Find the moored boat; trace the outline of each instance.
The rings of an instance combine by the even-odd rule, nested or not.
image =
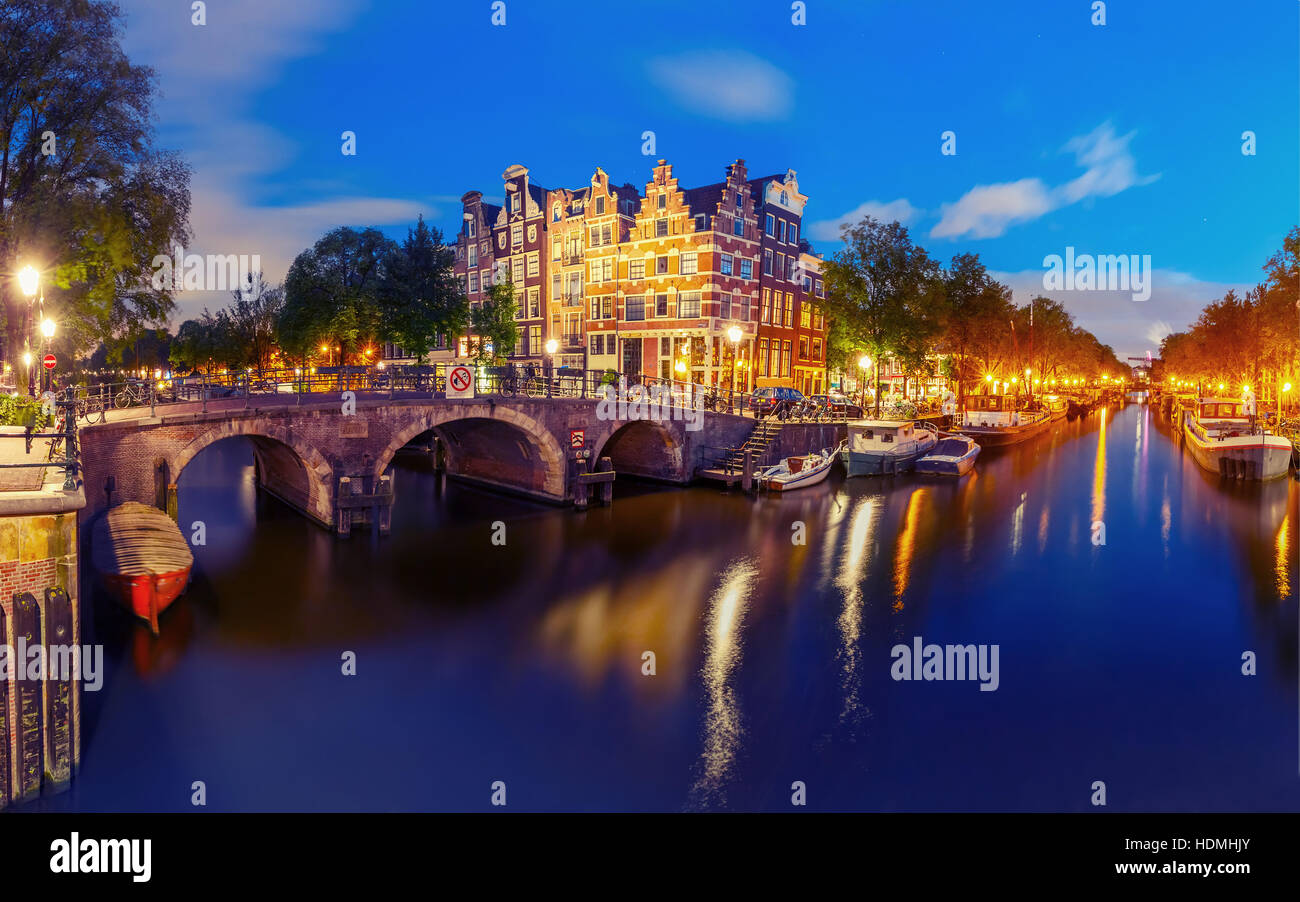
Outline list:
[[[1069,408],[1069,400],[1058,395],[1053,394],[1043,396],[1041,400],[1044,408],[1048,411],[1050,420],[1055,421],[1063,418],[1067,415]]]
[[[917,460],[932,449],[937,441],[936,432],[913,421],[873,420],[860,420],[847,423],[848,436],[840,452],[848,476],[885,475],[912,470]]]
[[[777,464],[760,471],[757,475],[759,487],[779,492],[790,491],[814,485],[826,480],[835,459],[836,451],[824,448],[822,451],[788,457]]]
[[[108,589],[132,612],[149,623],[151,630],[158,634],[158,617],[187,587],[194,558],[177,525],[164,511],[136,502],[126,502],[111,509],[95,523],[93,537],[93,562]]]
[[[960,435],[949,435],[940,439],[932,451],[920,458],[916,464],[916,472],[926,474],[952,476],[963,476],[971,470],[980,452],[980,445],[971,437]]]
[[[1183,444],[1202,468],[1229,478],[1248,480],[1267,480],[1286,475],[1292,455],[1292,444],[1286,437],[1269,432],[1244,411],[1242,400],[1219,398],[1199,398],[1193,408],[1182,413]]]
[[[1017,410],[1014,397],[999,395],[974,395],[967,398],[967,407],[959,417],[960,425],[955,431],[973,439],[983,446],[997,446],[1017,443],[1041,432],[1050,425],[1051,417],[1047,410]]]

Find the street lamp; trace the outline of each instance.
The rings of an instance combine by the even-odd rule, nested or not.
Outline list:
[[[28,265],[19,272],[18,276],[20,287],[24,295],[30,298],[34,296],[37,292],[39,284],[39,273],[33,266]]]
[[[736,381],[737,369],[736,365],[739,342],[743,336],[742,330],[736,326],[731,326],[726,333],[733,346],[732,363],[732,393],[734,397],[736,389]]]
[[[862,372],[860,378],[861,389],[860,394],[860,406],[865,408],[866,371],[871,367],[872,362],[868,355],[864,355],[858,359],[859,368]]]
[[[40,328],[41,332],[45,339],[45,352],[48,354],[50,350],[50,343],[56,331],[56,323],[51,319],[45,318],[41,321]],[[48,371],[48,376],[45,371],[42,374],[42,381],[46,383],[45,388],[52,388],[52,371]]]
[[[35,301],[40,290],[40,273],[33,266],[27,265],[18,274],[18,279],[21,291],[28,299],[28,315],[31,315],[32,306]],[[30,366],[30,340],[24,329],[24,358],[28,371],[29,395],[35,397],[35,375]],[[43,314],[43,292],[41,292],[40,302]]]
[[[544,346],[545,351],[548,356],[547,369],[547,395],[549,398],[552,394],[554,377],[554,356],[558,349],[558,342],[552,338],[547,341]]]

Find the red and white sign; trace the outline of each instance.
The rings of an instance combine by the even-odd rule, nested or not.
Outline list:
[[[450,368],[447,375],[446,389],[445,396],[449,398],[470,398],[474,397],[473,382],[473,371],[471,367],[461,365],[457,365]]]
[[[53,369],[56,365],[57,361],[55,355],[51,354],[48,354],[43,357],[43,366],[47,369]]]
[[[569,439],[571,449],[576,450],[581,449],[585,447],[585,430],[569,430]]]

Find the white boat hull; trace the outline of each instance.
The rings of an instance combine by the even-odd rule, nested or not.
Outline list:
[[[1190,420],[1184,423],[1185,446],[1199,465],[1209,471],[1230,478],[1265,481],[1283,476],[1288,472],[1292,450],[1290,442],[1284,437],[1270,434],[1241,436],[1219,440],[1201,438],[1193,428]]]

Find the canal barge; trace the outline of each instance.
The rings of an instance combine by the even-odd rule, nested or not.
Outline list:
[[[130,611],[147,622],[155,635],[159,633],[158,617],[187,588],[193,563],[193,556],[177,525],[165,512],[141,503],[128,501],[111,509],[96,522],[93,533],[93,562],[108,590]]]
[[[859,420],[847,423],[847,439],[841,447],[840,454],[848,476],[888,475],[912,470],[917,460],[931,450],[937,443],[937,432],[914,421],[874,420]]]
[[[1255,422],[1255,417],[1245,414],[1242,400],[1218,398],[1200,398],[1192,409],[1182,412],[1182,426],[1185,447],[1200,466],[1227,478],[1262,481],[1281,477],[1287,473],[1292,455],[1292,443],[1283,436],[1274,434]]]
[[[1018,443],[1044,431],[1051,424],[1051,416],[1048,410],[1017,410],[1014,397],[1002,395],[975,395],[967,398],[967,406],[960,418],[960,425],[955,431],[973,439],[985,447],[1006,445]]]

